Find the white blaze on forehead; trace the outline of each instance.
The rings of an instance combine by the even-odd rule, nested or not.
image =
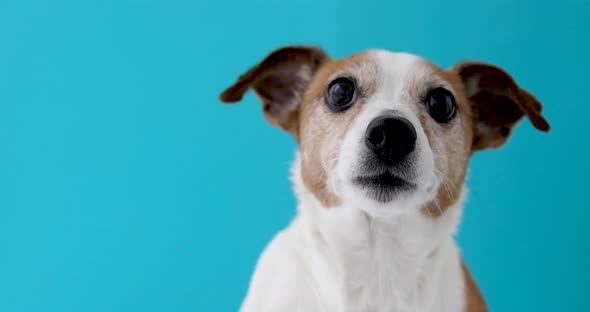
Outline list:
[[[384,70],[384,75],[389,76],[394,79],[401,76],[405,73],[411,72],[424,65],[427,61],[420,57],[412,54],[400,52],[392,52],[384,50],[372,50],[368,52],[374,57],[380,68]]]
[[[420,68],[423,60],[417,56],[405,53],[397,53],[381,50],[371,50],[367,52],[379,69],[376,77],[360,77],[360,79],[367,79],[374,80],[376,87],[375,93],[371,95],[370,103],[365,108],[366,113],[374,116],[382,113],[387,110],[396,110],[405,115],[412,112],[411,108],[407,106],[402,99],[408,86],[409,75],[414,75],[416,70]]]
[[[437,67],[428,61],[416,55],[405,53],[397,53],[381,50],[373,50],[371,53],[380,69],[380,85],[378,89],[384,96],[395,97],[406,96],[408,92],[416,92],[435,84],[446,87],[449,87],[447,82],[439,76],[436,72]]]

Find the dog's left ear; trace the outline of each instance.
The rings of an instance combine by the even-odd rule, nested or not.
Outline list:
[[[462,80],[466,96],[472,109],[474,122],[474,136],[472,144],[472,151],[498,147],[505,143],[513,128],[525,114],[537,129],[545,132],[549,131],[550,126],[541,114],[542,105],[534,96],[527,91],[519,87],[512,77],[502,69],[492,65],[474,62],[461,62],[450,69],[458,74]]]
[[[220,94],[220,101],[227,103],[232,103],[240,101],[247,90],[252,88],[261,101],[265,118],[272,124],[290,132],[296,137],[298,136],[298,114],[301,98],[313,76],[320,66],[331,58],[320,48],[307,46],[287,46],[272,52],[258,64],[239,77],[237,81]]]

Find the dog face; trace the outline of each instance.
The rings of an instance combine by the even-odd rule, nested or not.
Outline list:
[[[420,210],[432,216],[439,216],[460,197],[470,155],[475,151],[503,145],[515,124],[526,114],[538,130],[549,131],[549,125],[541,115],[541,104],[529,93],[519,87],[509,75],[498,67],[481,63],[465,62],[445,70],[417,56],[380,50],[371,50],[334,61],[322,50],[312,47],[287,47],[275,51],[239,78],[237,82],[222,93],[222,102],[237,102],[250,87],[262,101],[263,111],[269,122],[292,133],[300,147],[300,172],[303,183],[326,208],[347,204],[365,210],[370,216],[392,215]]]

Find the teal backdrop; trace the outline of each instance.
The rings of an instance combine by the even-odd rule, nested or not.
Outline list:
[[[552,130],[548,135],[535,131],[528,121],[523,122],[503,149],[479,153],[471,160],[469,185],[471,190],[458,239],[470,267],[493,311],[589,311],[590,213],[588,182],[590,152],[588,144],[589,109],[590,1],[582,1],[422,1],[350,0],[303,1],[67,1],[0,0],[0,312],[235,311],[239,307],[257,258],[267,242],[294,217],[295,203],[287,176],[296,145],[289,135],[266,124],[254,97],[249,94],[241,105],[223,106],[216,100],[220,91],[273,48],[292,43],[319,44],[336,58],[373,47],[416,53],[446,67],[462,59],[484,60],[504,67],[543,102]]]

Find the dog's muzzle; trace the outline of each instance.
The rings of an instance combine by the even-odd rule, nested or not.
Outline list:
[[[415,128],[409,120],[392,113],[388,113],[372,120],[367,127],[365,135],[364,142],[368,150],[358,170],[359,175],[354,180],[355,184],[366,190],[369,196],[380,202],[388,202],[392,200],[401,192],[407,191],[416,187],[414,182],[415,174],[413,167],[413,159],[412,155],[416,146],[417,136]]]

